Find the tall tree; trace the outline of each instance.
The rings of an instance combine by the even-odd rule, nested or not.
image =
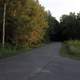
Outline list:
[[[2,43],[3,49],[5,46],[5,27],[6,15],[6,7],[7,3],[8,2],[4,1],[4,6],[3,19],[3,34]]]
[[[63,15],[61,18],[60,24],[62,28],[62,35],[65,41],[66,38],[67,39],[76,39],[77,31],[77,22],[75,13],[71,13],[68,15]]]
[[[56,18],[51,15],[50,10],[48,13],[48,26],[49,24],[48,31],[48,36],[50,37],[47,37],[51,40],[49,41],[56,41],[60,40],[60,28],[59,23],[56,19]]]
[[[22,47],[22,45],[25,46],[29,45],[36,44],[40,43],[44,38],[44,36],[47,26],[48,28],[46,17],[45,19],[46,12],[45,12],[43,7],[39,4],[40,3],[33,0],[9,0],[7,5],[6,16],[6,21],[5,36],[6,36],[5,39],[6,43],[14,44],[15,45],[19,45],[19,43]],[[0,30],[1,32],[2,34],[2,29]],[[0,8],[3,9],[1,6]],[[2,11],[3,13],[3,10]]]

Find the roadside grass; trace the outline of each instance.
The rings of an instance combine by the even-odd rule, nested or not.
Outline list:
[[[80,60],[80,41],[78,40],[69,40],[71,41],[66,41],[64,42],[60,52],[61,56],[68,57],[73,59]]]
[[[25,53],[27,51],[32,50],[29,48],[24,48],[18,49],[14,47],[15,48],[8,47],[10,48],[0,48],[0,59],[13,56],[23,53]]]
[[[31,47],[19,47],[21,46],[18,47],[14,46],[14,47],[10,45],[8,45],[4,48],[0,47],[0,59],[8,57],[15,56],[19,54],[26,54],[24,53],[28,54],[28,51],[30,51],[34,49],[39,48],[45,46],[45,44],[39,44],[39,45]],[[0,46],[1,46],[1,45],[0,44]]]

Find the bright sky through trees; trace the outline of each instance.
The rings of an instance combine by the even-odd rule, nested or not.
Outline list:
[[[51,11],[52,15],[56,17],[58,20],[59,18],[62,14],[68,14],[70,12],[76,12],[76,13],[80,11],[80,0],[39,0],[42,5],[47,9]]]

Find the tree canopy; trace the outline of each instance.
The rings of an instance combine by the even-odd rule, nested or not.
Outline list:
[[[32,44],[36,45],[40,43],[44,38],[45,32],[48,26],[48,23],[46,19],[46,14],[47,14],[45,10],[44,11],[44,7],[41,6],[38,1],[30,0],[5,0],[7,1],[0,0],[0,42],[2,39],[2,28],[3,20],[2,22],[3,14],[3,7],[5,1],[7,5],[6,14],[6,24],[5,28],[6,27],[5,31],[6,35],[5,40],[6,43],[9,43],[13,45],[18,45],[16,46],[21,45],[21,46],[23,45],[24,47],[28,46],[32,46]]]
[[[80,39],[80,33],[79,29],[80,31],[80,26],[79,17],[80,13],[79,12],[76,16],[76,14],[71,12],[69,15],[62,15],[60,22],[60,23],[62,30],[62,35],[64,39],[64,40],[71,39]]]

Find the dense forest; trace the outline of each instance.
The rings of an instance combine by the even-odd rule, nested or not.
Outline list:
[[[78,13],[76,14],[71,12],[69,15],[65,15],[67,14],[61,16],[60,21],[59,21],[54,17],[51,15],[50,11],[45,11],[45,8],[44,7],[40,5],[38,0],[0,0],[0,44],[2,45],[0,45],[2,48],[3,34],[3,27],[4,23],[3,22],[3,18],[4,12],[6,13],[5,16],[5,33],[4,31],[5,36],[4,40],[5,44],[3,45],[7,46],[9,45],[19,47],[34,47],[42,43],[50,42],[55,41],[62,41],[71,39],[72,40],[76,39],[80,39],[80,13]],[[6,3],[6,10],[5,10],[4,6]]]
[[[11,46],[26,47],[31,47],[41,43],[44,39],[44,36],[48,27],[48,24],[46,16],[47,16],[47,12],[45,10],[44,12],[44,7],[41,6],[38,1],[30,0],[5,0],[7,1],[0,0],[0,42],[2,42],[3,30],[3,20],[4,6],[6,3],[6,10],[5,25],[5,45],[8,44],[13,45]]]

